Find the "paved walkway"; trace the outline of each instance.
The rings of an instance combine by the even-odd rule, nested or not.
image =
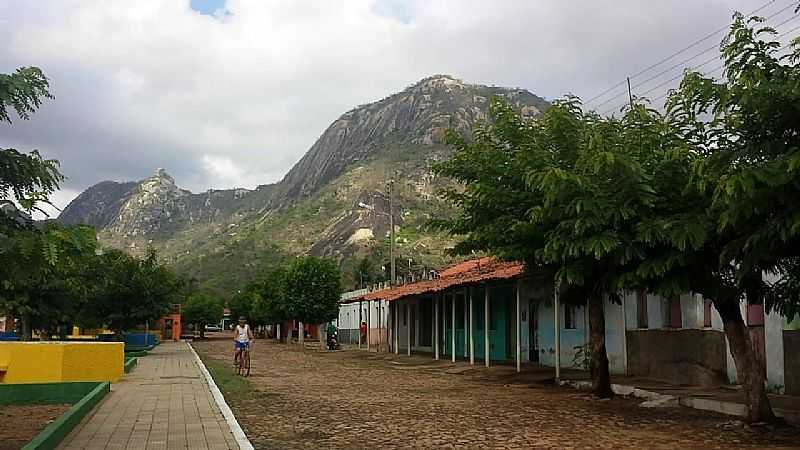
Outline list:
[[[112,390],[91,415],[87,416],[63,442],[59,448],[64,449],[233,449],[239,448],[222,414],[217,406],[191,350],[186,343],[164,343],[152,351],[147,357],[139,358],[137,367],[120,382],[112,386]]]

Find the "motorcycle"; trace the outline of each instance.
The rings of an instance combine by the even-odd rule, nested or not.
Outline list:
[[[334,334],[329,334],[327,337],[327,349],[330,350],[336,350],[340,349],[340,346],[338,342],[338,333],[332,333]]]

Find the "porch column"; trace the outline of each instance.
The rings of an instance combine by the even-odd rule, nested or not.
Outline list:
[[[451,342],[452,358],[452,362],[456,362],[456,294],[457,293],[453,292],[451,298]]]
[[[281,324],[279,323],[277,324],[276,325],[276,334],[278,342],[281,342]]]
[[[489,316],[490,310],[489,303],[490,297],[489,290],[489,286],[487,282],[484,286],[485,286],[484,307],[485,311],[484,318],[484,342],[485,364],[487,368],[490,366],[490,339],[489,335],[490,331],[490,323]]]
[[[372,314],[371,307],[372,301],[367,301],[367,310],[366,314],[367,318],[366,317],[367,327],[366,348],[368,352],[370,351],[371,339],[371,312]]]
[[[554,292],[554,319],[555,341],[555,378],[556,382],[560,381],[560,365],[561,361],[560,354],[560,305],[559,306],[560,301],[558,291],[558,285],[556,285]]]
[[[358,344],[358,348],[360,351],[362,345],[361,340],[360,331],[360,327],[363,320],[362,315],[363,308],[362,303],[362,301],[359,301],[358,306],[358,322],[357,326]]]
[[[441,294],[434,299],[434,339],[433,341],[435,360],[439,360],[440,356],[439,335],[440,337],[439,328],[440,324],[439,319],[439,306]]]
[[[521,314],[520,307],[521,303],[520,299],[521,295],[520,290],[521,282],[518,280],[516,284],[516,308],[515,312],[516,330],[516,364],[517,372],[521,372]]]
[[[394,304],[393,313],[393,324],[394,332],[393,330],[394,346],[394,353],[399,355],[399,338],[398,334],[399,328],[399,300],[396,300],[392,303]]]
[[[411,356],[411,333],[412,325],[410,312],[411,308],[410,302],[408,301],[406,302],[407,332],[407,356]]]
[[[304,326],[303,322],[298,322],[298,344],[302,347],[304,347]]]
[[[381,351],[383,342],[382,331],[382,313],[381,308],[382,304],[382,300],[377,300],[377,329],[378,335],[376,351],[379,352]]]
[[[464,339],[465,343],[464,352],[464,356],[465,358],[469,357],[469,353],[468,342],[469,338],[468,315],[468,293],[466,288],[463,293],[464,297]]]
[[[473,305],[472,286],[468,290],[469,314],[469,352],[470,364],[474,365],[474,356],[475,351],[474,346],[474,329],[473,322],[474,318],[473,309]]]

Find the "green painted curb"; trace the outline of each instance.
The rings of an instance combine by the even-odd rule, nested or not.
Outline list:
[[[80,401],[98,385],[98,382],[64,382],[62,383],[30,383],[0,384],[0,406],[11,404],[23,405],[28,404],[74,404]]]
[[[127,373],[131,372],[133,369],[137,364],[137,358],[135,357],[127,357],[125,358],[124,367],[124,372]]]
[[[56,448],[60,443],[80,422],[110,390],[110,382],[104,382],[98,384],[95,388],[74,405],[66,412],[50,424],[27,444],[23,448],[23,450],[51,450]]]

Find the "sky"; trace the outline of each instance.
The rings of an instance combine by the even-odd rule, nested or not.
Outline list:
[[[433,74],[449,74],[468,82],[524,88],[549,100],[571,92],[587,99],[729,23],[734,10],[749,12],[764,5],[767,0],[721,0],[685,1],[597,0],[590,2],[567,2],[560,0],[189,0],[1,0],[0,5],[0,73],[9,73],[21,66],[39,66],[49,78],[55,99],[46,101],[32,120],[0,125],[0,147],[40,151],[45,157],[57,159],[68,179],[52,199],[61,208],[84,189],[102,180],[130,181],[144,178],[163,166],[180,186],[199,193],[210,188],[252,187],[279,181],[333,120],[354,106],[379,100]],[[658,68],[632,78],[635,93],[655,98],[671,86],[658,84],[681,72],[682,66],[647,82],[647,78],[720,41],[721,32]],[[764,16],[779,13],[774,20],[792,19],[792,1],[774,0],[759,11]],[[596,108],[614,108],[627,92]],[[786,23],[781,30],[800,24],[800,20]],[[698,64],[706,58],[697,58],[687,64]]]

